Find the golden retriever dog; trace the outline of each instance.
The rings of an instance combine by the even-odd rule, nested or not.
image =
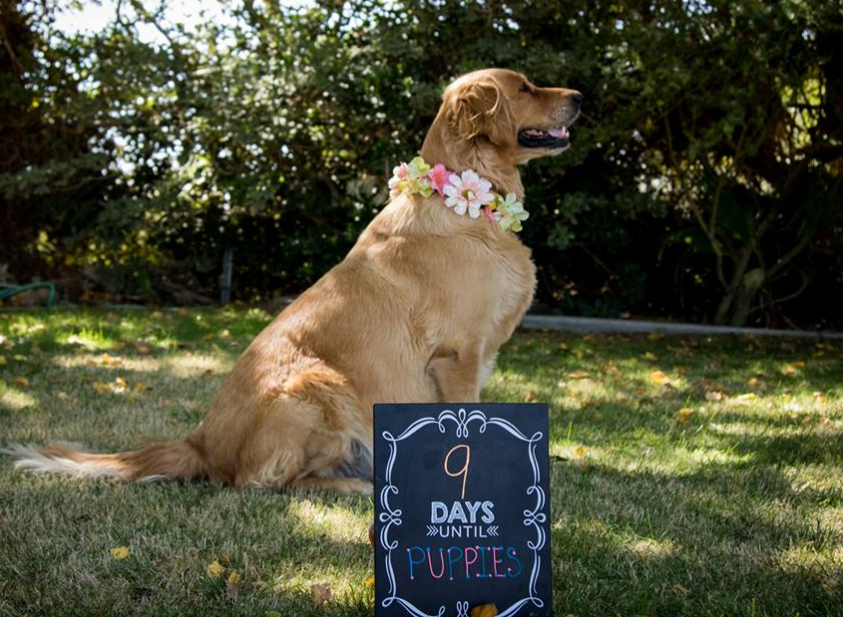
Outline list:
[[[533,299],[536,272],[529,251],[516,236],[488,218],[457,215],[437,192],[428,198],[398,193],[367,227],[345,259],[300,296],[253,340],[223,382],[197,432],[183,439],[118,454],[88,454],[60,444],[39,449],[17,445],[9,449],[19,469],[94,477],[107,476],[127,480],[207,478],[214,482],[237,486],[318,488],[347,493],[371,493],[373,404],[403,402],[476,402],[493,368],[498,349],[511,335]],[[431,165],[439,163],[456,172],[470,169],[491,182],[497,193],[525,197],[518,166],[538,157],[559,154],[569,146],[567,128],[578,116],[582,95],[570,89],[537,87],[516,71],[489,69],[464,75],[445,89],[442,105],[424,141],[421,156]]]

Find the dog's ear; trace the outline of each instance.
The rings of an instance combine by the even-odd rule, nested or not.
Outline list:
[[[457,83],[445,93],[445,104],[447,109],[449,124],[462,141],[469,142],[483,135],[496,144],[501,145],[513,138],[515,132],[513,115],[508,102],[499,85],[491,80],[461,84]]]

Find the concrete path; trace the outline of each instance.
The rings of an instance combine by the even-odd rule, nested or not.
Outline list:
[[[527,329],[537,329],[575,332],[641,334],[655,333],[669,335],[745,335],[790,338],[806,338],[822,340],[843,340],[843,333],[833,332],[790,330],[776,330],[756,328],[734,327],[663,322],[559,316],[527,314],[522,320],[521,327]]]

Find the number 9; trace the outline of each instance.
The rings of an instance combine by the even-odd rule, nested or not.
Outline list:
[[[463,444],[453,447],[446,455],[444,461],[444,471],[448,476],[453,477],[463,476],[462,486],[461,499],[465,500],[465,492],[467,476],[470,463],[470,446]],[[449,467],[449,460],[451,455],[458,449],[465,449],[465,462],[462,468],[454,472],[451,471]]]

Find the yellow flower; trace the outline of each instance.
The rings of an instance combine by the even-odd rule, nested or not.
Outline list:
[[[235,571],[231,571],[227,579],[227,584],[234,586],[238,585],[240,579],[240,575]]]
[[[111,557],[117,560],[122,560],[126,558],[130,555],[130,551],[126,546],[121,546],[110,549],[109,554],[110,552]]]

